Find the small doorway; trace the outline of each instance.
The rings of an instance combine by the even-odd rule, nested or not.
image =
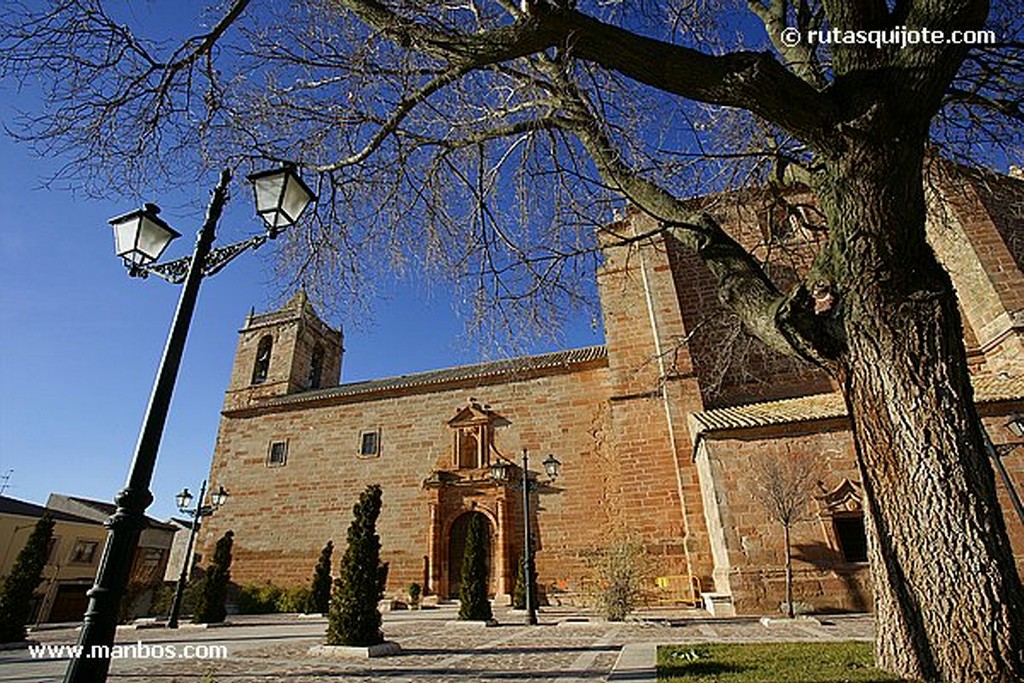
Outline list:
[[[89,600],[87,593],[92,585],[80,584],[58,584],[56,595],[48,616],[47,621],[52,623],[77,622],[83,619]]]
[[[468,512],[459,516],[453,523],[449,533],[448,556],[448,598],[453,599],[458,598],[461,588],[461,579],[463,559],[469,525],[474,516],[482,518],[488,531],[484,538],[485,547],[484,552],[487,567],[488,585],[492,584],[493,573],[492,566],[492,538],[494,532],[487,516],[479,512]]]

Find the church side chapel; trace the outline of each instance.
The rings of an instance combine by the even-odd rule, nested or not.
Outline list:
[[[483,518],[489,530],[488,552],[491,594],[507,603],[524,550],[521,454],[529,453],[529,521],[542,602],[582,602],[592,577],[587,558],[621,540],[640,542],[651,562],[653,603],[702,605],[716,614],[776,613],[785,599],[783,530],[757,498],[767,464],[804,472],[809,503],[791,532],[795,602],[815,610],[871,610],[872,603],[860,484],[844,401],[826,375],[806,363],[773,354],[743,331],[717,300],[711,277],[697,258],[661,236],[630,247],[609,249],[596,275],[606,344],[360,382],[342,382],[343,334],[323,323],[302,290],[279,310],[249,315],[242,329],[212,461],[210,481],[232,491],[232,502],[203,524],[200,552],[208,556],[216,539],[229,529],[236,533],[231,579],[240,584],[306,585],[325,541],[343,542],[353,505],[367,484],[381,484],[384,504],[378,524],[383,560],[390,563],[387,593],[400,598],[414,581],[440,600],[458,598],[462,554],[471,518]],[[931,188],[929,242],[952,275],[960,301],[978,411],[1015,489],[1024,488],[1024,450],[998,447],[1021,442],[1006,426],[1024,407],[1024,180],[966,170]],[[809,195],[775,196],[767,190],[745,190],[693,200],[721,219],[727,232],[769,264],[771,276],[786,288],[802,279],[825,236]],[[1014,514],[1005,480],[999,479],[1000,499],[1019,566],[1024,569],[1024,528]],[[640,213],[630,213],[612,228],[621,235],[642,235],[655,225]],[[812,289],[816,313],[827,317],[842,301],[822,283]],[[550,454],[561,463],[560,477],[551,478],[542,463]]]

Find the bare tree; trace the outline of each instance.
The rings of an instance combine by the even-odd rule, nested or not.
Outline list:
[[[879,665],[915,679],[1007,681],[1024,678],[1024,590],[1016,570],[975,411],[955,291],[925,238],[925,174],[939,142],[956,158],[1020,157],[1022,17],[1013,0],[874,0],[620,1],[577,3],[564,0],[304,0],[279,4],[228,0],[202,17],[203,32],[170,45],[156,43],[99,0],[51,0],[47,3],[7,3],[0,41],[0,73],[21,82],[42,81],[46,101],[19,121],[18,136],[67,160],[66,177],[102,190],[143,188],[173,175],[188,183],[202,167],[291,158],[318,175],[319,219],[283,246],[290,273],[322,297],[355,295],[373,271],[412,268],[450,275],[468,307],[511,329],[543,328],[562,310],[584,304],[599,250],[646,237],[614,233],[611,211],[627,201],[653,220],[654,229],[696,252],[715,278],[719,297],[766,347],[819,365],[837,381],[847,401],[862,479],[878,622],[876,650]],[[824,237],[814,265],[786,291],[690,196],[730,185],[802,182],[815,193]],[[962,41],[883,45],[855,39],[872,31],[977,31],[989,26],[1000,42],[972,48]],[[829,45],[808,33],[820,30],[855,37]],[[751,39],[745,9],[765,27]]]
[[[815,470],[800,458],[772,455],[759,458],[753,464],[754,496],[764,508],[769,518],[782,526],[784,535],[786,608],[787,616],[792,619],[795,615],[793,599],[791,543],[790,535],[791,529],[795,524],[811,519],[810,507],[813,485],[816,479]]]

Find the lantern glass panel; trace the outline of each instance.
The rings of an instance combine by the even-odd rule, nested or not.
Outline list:
[[[224,488],[221,485],[216,492],[211,495],[211,502],[214,507],[219,507],[224,504],[228,496],[228,494]]]
[[[185,487],[176,497],[177,505],[179,509],[185,509],[189,507],[193,498],[192,494]]]
[[[552,455],[549,455],[543,462],[547,475],[553,479],[559,476],[560,470],[561,462]]]
[[[249,180],[253,183],[257,212],[267,225],[269,231],[274,234],[296,222],[306,207],[315,197],[295,172],[294,166],[286,166],[281,168],[249,175]]]
[[[292,173],[288,173],[281,209],[285,216],[286,225],[290,225],[297,221],[303,212],[312,200],[313,196],[298,178]]]
[[[282,227],[281,217],[278,211],[279,204],[282,194],[284,179],[283,172],[266,175],[255,175],[251,177],[254,187],[257,212],[270,228]]]
[[[155,215],[160,209],[154,205],[148,205],[145,209],[134,211],[109,221],[114,231],[115,253],[131,264],[145,265],[159,258],[169,243],[180,235]]]
[[[171,241],[178,236],[176,232],[157,221],[143,214],[139,223],[140,227],[136,246],[136,250],[142,254],[147,261],[154,261],[159,258]]]
[[[115,253],[119,256],[126,256],[135,249],[135,238],[138,228],[138,214],[129,217],[125,220],[111,222],[114,231],[115,247]]]

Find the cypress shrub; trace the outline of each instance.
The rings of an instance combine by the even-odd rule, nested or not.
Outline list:
[[[314,571],[309,598],[305,607],[305,613],[327,613],[329,609],[331,588],[331,565],[333,549],[333,541],[328,541],[321,553]]]
[[[512,609],[526,610],[526,586],[527,588],[525,561],[525,555],[518,561],[518,569],[512,597]],[[532,604],[535,608],[539,606],[536,585],[534,585],[534,589],[531,594]],[[536,571],[533,576],[536,578]]]
[[[422,588],[419,583],[413,583],[409,584],[408,593],[410,600],[410,606],[414,609],[418,608],[422,594]]]
[[[459,619],[464,620],[491,620],[493,617],[490,603],[488,599],[488,580],[485,536],[487,532],[486,523],[482,516],[475,513],[469,522],[462,566]]]
[[[221,539],[217,542],[212,562],[202,580],[202,587],[193,619],[194,623],[220,623],[224,621],[226,614],[225,604],[230,577],[231,552],[233,541],[233,531],[227,531]]]
[[[53,519],[45,513],[37,522],[25,545],[19,553],[11,570],[0,589],[0,642],[13,642],[25,640],[27,634],[25,625],[29,618],[33,595],[42,578],[42,572],[48,559],[54,524]]]
[[[389,565],[380,562],[380,540],[375,527],[382,506],[380,485],[369,485],[353,508],[353,520],[347,532],[347,546],[339,564],[339,577],[334,581],[328,616],[327,645],[371,646],[384,642],[378,605],[383,596]]]

